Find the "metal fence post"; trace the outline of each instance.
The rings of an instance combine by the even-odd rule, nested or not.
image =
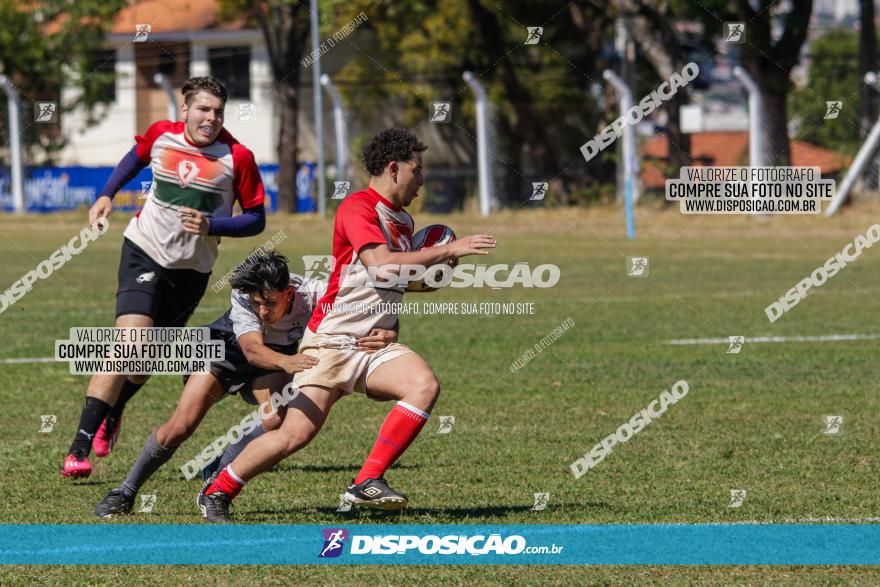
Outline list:
[[[25,213],[25,206],[23,188],[23,173],[20,118],[20,101],[18,92],[7,76],[0,74],[0,82],[7,96],[9,116],[9,126],[11,161],[11,172],[12,192],[14,209],[16,213]]]
[[[880,119],[878,119],[856,156],[830,204],[826,210],[825,215],[829,216],[833,215],[846,200],[853,185],[862,172],[880,142]],[[865,75],[865,83],[869,85],[876,85],[878,81],[877,73],[870,72]]]
[[[178,107],[174,91],[168,78],[163,73],[156,73],[154,76],[154,80],[165,92],[168,100],[167,107],[167,111],[168,119],[173,122],[178,122]]]
[[[632,124],[627,124],[623,130],[622,142],[624,174],[625,181],[624,188],[624,201],[626,216],[627,235],[629,239],[635,239],[634,214],[634,204],[639,198],[636,177],[635,132]],[[633,106],[633,98],[632,91],[618,75],[610,70],[603,71],[603,77],[611,83],[619,94],[620,112],[621,117],[625,119],[627,113]]]
[[[478,162],[478,175],[480,194],[480,206],[481,216],[489,216],[494,195],[493,179],[491,174],[489,152],[490,154],[490,141],[488,125],[488,101],[485,90],[472,72],[466,71],[463,75],[464,81],[470,86],[476,97],[477,146]]]
[[[333,102],[333,114],[335,130],[336,161],[337,171],[336,176],[337,180],[347,179],[347,169],[348,165],[347,144],[345,120],[345,113],[342,98],[340,94],[330,78],[326,73],[321,76],[321,83],[327,90]]]
[[[749,167],[761,167],[766,166],[764,145],[763,122],[763,96],[759,87],[750,75],[741,67],[737,65],[732,73],[741,81],[748,91],[749,97]]]

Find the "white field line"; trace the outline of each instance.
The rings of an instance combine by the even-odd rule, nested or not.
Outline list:
[[[813,342],[871,340],[875,340],[880,339],[880,334],[835,334],[831,335],[801,336],[777,336],[745,337],[745,343],[772,343],[795,342]],[[677,345],[729,344],[729,338],[698,338],[696,339],[679,339],[666,341],[666,344]]]
[[[880,335],[846,334],[839,334],[835,335],[801,336],[746,337],[745,343],[771,343],[794,342],[815,342],[869,340],[875,340],[880,339]],[[729,344],[729,338],[700,338],[698,339],[678,339],[665,342],[666,344],[683,346],[688,345],[723,344]],[[12,358],[0,359],[0,364],[15,364],[48,363],[56,362],[54,357],[40,357],[36,358]],[[67,363],[67,361],[56,361],[60,363]]]
[[[880,517],[866,517],[850,518],[826,516],[825,517],[788,518],[780,520],[749,520],[734,522],[717,522],[719,523],[708,522],[709,525],[758,525],[781,524],[825,523],[876,523],[880,522]]]

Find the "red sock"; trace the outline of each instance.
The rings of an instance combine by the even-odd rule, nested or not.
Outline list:
[[[220,491],[229,495],[233,498],[237,496],[243,488],[245,483],[234,476],[229,467],[225,467],[221,472],[213,483],[206,489],[205,494],[208,495]]]
[[[428,418],[428,414],[400,400],[386,418],[379,432],[376,442],[354,482],[358,484],[369,478],[378,478],[383,476],[385,472],[404,452],[420,432]]]

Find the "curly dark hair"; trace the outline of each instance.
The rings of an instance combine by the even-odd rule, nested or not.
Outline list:
[[[247,294],[256,293],[263,295],[270,291],[284,291],[290,285],[290,277],[287,258],[273,250],[266,251],[258,250],[233,270],[233,276],[230,282],[232,288]]]
[[[188,79],[184,84],[181,90],[186,104],[190,104],[197,93],[201,91],[205,91],[221,99],[225,104],[228,95],[225,87],[220,81],[213,77],[207,76],[201,77],[193,77]]]
[[[411,161],[413,152],[424,152],[427,148],[416,136],[404,128],[388,128],[377,133],[370,138],[363,147],[363,164],[371,176],[381,176],[388,163],[394,161],[400,162]]]

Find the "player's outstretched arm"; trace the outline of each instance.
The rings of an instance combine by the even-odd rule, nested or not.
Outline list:
[[[287,355],[277,352],[264,345],[262,334],[258,332],[248,332],[243,334],[237,339],[240,347],[248,362],[252,365],[260,368],[281,371],[291,374],[310,368],[318,363],[316,358],[301,354]]]
[[[446,262],[450,260],[472,255],[488,255],[490,250],[496,246],[496,240],[491,235],[472,235],[445,245],[435,246],[412,252],[392,252],[386,244],[371,243],[362,247],[358,254],[362,262],[369,267],[391,265],[402,265],[407,264],[429,266]]]

